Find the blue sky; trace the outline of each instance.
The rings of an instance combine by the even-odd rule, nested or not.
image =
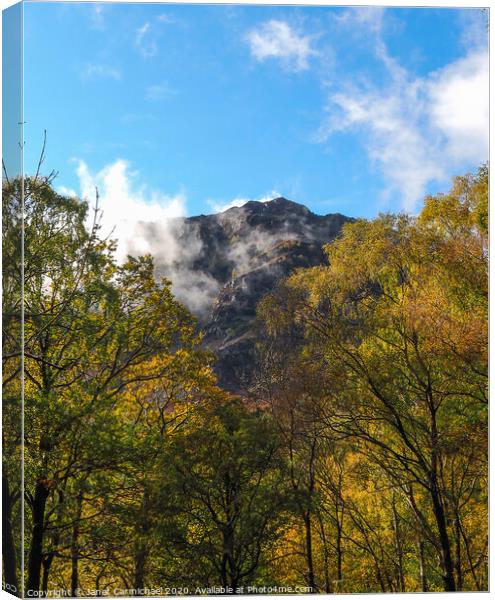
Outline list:
[[[90,198],[94,184],[98,185],[108,219],[117,220],[125,210],[149,221],[171,215],[209,213],[235,203],[281,195],[305,204],[318,213],[340,212],[352,216],[372,217],[380,211],[419,210],[424,194],[448,189],[451,176],[475,169],[488,158],[488,80],[487,15],[476,9],[399,9],[314,7],[66,3],[34,3],[25,5],[25,69],[26,171],[34,170],[45,129],[49,132],[45,170],[57,169],[56,188]]]
[[[22,55],[21,51],[22,39],[22,6],[18,4],[10,7],[2,13],[2,143],[2,157],[4,165],[8,166],[11,175],[16,176],[20,175],[22,171],[22,156],[19,144],[19,136],[20,128],[19,124],[22,120]]]

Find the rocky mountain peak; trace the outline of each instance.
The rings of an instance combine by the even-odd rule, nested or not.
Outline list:
[[[268,213],[273,214],[275,213],[280,214],[297,213],[306,215],[312,212],[305,206],[284,197],[277,197],[267,201],[248,201],[242,206],[229,209],[231,211],[240,209],[247,213],[257,214]]]
[[[338,236],[344,223],[352,220],[340,214],[317,215],[303,205],[282,197],[278,197],[266,202],[251,201],[239,207],[233,207],[221,213],[177,219],[173,243],[182,251],[175,252],[173,260],[156,260],[158,272],[170,277],[175,294],[196,314],[205,333],[205,342],[218,356],[217,370],[222,386],[239,392],[250,376],[254,362],[254,336],[253,327],[257,305],[261,298],[272,290],[277,283],[296,269],[314,266],[324,263],[326,257],[321,247]]]

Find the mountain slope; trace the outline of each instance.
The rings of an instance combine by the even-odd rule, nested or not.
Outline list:
[[[334,239],[340,232],[343,224],[352,220],[340,214],[316,215],[304,206],[283,198],[277,198],[268,202],[249,202],[241,207],[235,207],[218,214],[180,219],[177,228],[177,240],[184,251],[171,263],[157,263],[160,271],[170,277],[181,298],[198,316],[205,331],[205,342],[218,356],[217,371],[221,383],[225,388],[240,392],[249,382],[254,360],[254,333],[252,329],[257,304],[263,295],[271,291],[280,279],[286,277],[296,268],[322,264],[325,260],[322,245]]]

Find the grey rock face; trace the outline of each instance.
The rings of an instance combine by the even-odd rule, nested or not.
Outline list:
[[[205,333],[205,342],[218,356],[216,367],[220,384],[227,389],[241,393],[249,383],[253,367],[255,335],[253,328],[257,304],[264,295],[272,290],[279,280],[286,277],[296,268],[323,264],[325,260],[322,246],[338,236],[344,223],[352,220],[340,214],[316,215],[304,206],[283,198],[277,198],[268,202],[249,202],[241,207],[235,207],[218,214],[181,219],[177,229],[180,244],[188,248],[194,243],[200,250],[194,254],[184,253],[184,264],[178,259],[171,265],[162,265],[162,272],[175,279],[185,273],[197,282],[186,297],[182,298],[190,307],[201,306],[202,310],[195,310]],[[191,295],[204,295],[201,299]]]

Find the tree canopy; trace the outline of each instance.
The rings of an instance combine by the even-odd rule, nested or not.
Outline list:
[[[20,179],[3,181],[3,386],[4,408],[3,501],[4,583],[19,595],[21,580],[31,595],[61,590],[72,596],[94,595],[118,589],[130,595],[207,593],[216,586],[226,593],[246,588],[322,592],[487,590],[487,554],[488,168],[482,166],[476,174],[456,178],[449,193],[427,197],[418,216],[388,214],[344,225],[341,237],[324,247],[328,264],[296,271],[265,296],[258,307],[257,379],[248,397],[236,397],[219,388],[213,369],[215,357],[204,345],[199,323],[173,295],[170,281],[157,276],[152,256],[130,257],[121,265],[114,260],[115,242],[101,237],[98,207],[56,193],[49,178],[37,176],[25,179],[23,209]],[[25,502],[25,572],[21,573],[21,501]],[[25,437],[20,429],[22,391],[24,395]],[[25,458],[24,489],[20,474],[21,447]]]

